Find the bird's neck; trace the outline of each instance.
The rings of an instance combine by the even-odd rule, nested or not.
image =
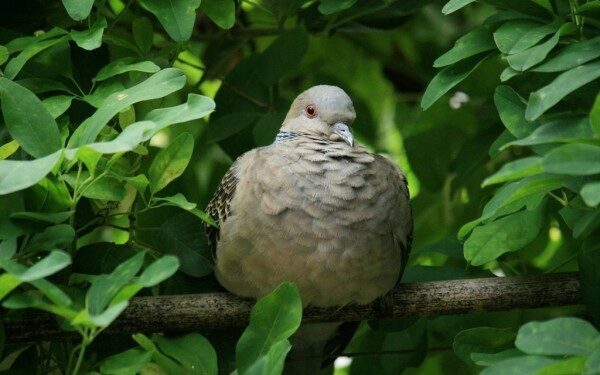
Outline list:
[[[280,130],[275,139],[274,143],[277,144],[285,142],[292,140],[297,137],[298,134],[294,132],[290,131]]]

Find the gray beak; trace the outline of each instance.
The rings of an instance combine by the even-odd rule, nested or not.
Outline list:
[[[353,147],[354,141],[353,136],[350,129],[347,124],[341,123],[335,123],[332,127],[333,132],[341,137],[346,143],[352,147]]]

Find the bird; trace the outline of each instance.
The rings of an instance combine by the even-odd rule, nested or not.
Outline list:
[[[372,152],[355,140],[351,128],[356,116],[352,100],[342,88],[329,85],[317,85],[306,90],[295,98],[272,144],[250,150],[236,159],[224,176],[206,210],[219,226],[207,226],[207,235],[215,250],[215,275],[220,284],[231,293],[242,297],[259,298],[269,293],[284,281],[294,282],[298,288],[304,306],[326,307],[353,304],[367,304],[384,295],[397,284],[406,265],[412,242],[413,230],[412,212],[407,182],[404,173],[388,158]],[[333,332],[340,324],[331,326]]]

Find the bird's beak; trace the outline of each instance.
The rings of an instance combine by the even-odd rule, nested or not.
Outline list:
[[[346,143],[352,147],[353,147],[354,141],[353,136],[350,129],[347,124],[341,123],[335,123],[332,127],[333,133],[334,133],[341,137]]]

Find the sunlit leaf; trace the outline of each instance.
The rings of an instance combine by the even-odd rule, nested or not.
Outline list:
[[[95,81],[102,81],[120,74],[131,72],[157,73],[160,69],[155,63],[148,61],[134,62],[134,58],[127,57],[116,60],[105,66],[96,74]]]
[[[200,5],[200,9],[216,24],[223,29],[229,29],[233,27],[235,23],[235,4],[233,0],[202,0]]]
[[[442,12],[447,15],[452,13],[474,2],[476,0],[451,0],[446,3],[442,9]]]
[[[595,348],[595,342],[600,335],[591,323],[578,318],[562,317],[543,322],[530,322],[522,326],[519,330],[515,343],[518,349],[528,354],[551,355],[589,355]]]
[[[25,161],[9,160],[0,160],[0,194],[7,194],[27,188],[35,184],[44,178],[53,168],[60,159],[62,152],[59,150],[54,153],[38,159]],[[27,170],[27,174],[22,172]]]
[[[196,9],[200,6],[201,0],[172,0],[168,2],[157,0],[141,0],[141,5],[154,14],[170,37],[177,42],[187,40],[191,37],[194,26],[196,15]]]
[[[520,159],[504,164],[499,171],[485,179],[482,184],[482,187],[488,186],[494,184],[510,181],[521,178],[540,173],[542,172],[541,162],[542,158],[540,157],[529,157]]]
[[[150,287],[158,284],[173,275],[179,267],[179,262],[178,257],[167,255],[156,260],[146,268],[140,276],[138,283],[145,287]]]
[[[66,9],[70,17],[76,21],[80,21],[88,17],[94,3],[94,0],[62,0],[63,5]]]

